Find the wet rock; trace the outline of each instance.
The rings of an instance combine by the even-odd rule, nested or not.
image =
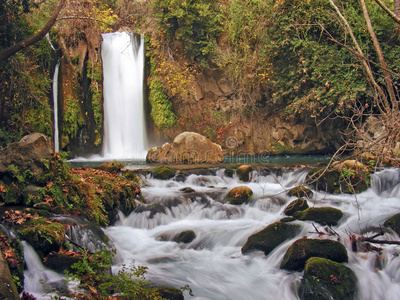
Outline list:
[[[237,168],[236,173],[237,174],[240,181],[246,182],[250,181],[250,173],[253,169],[251,165],[242,165]]]
[[[292,270],[302,270],[304,267],[307,260],[312,257],[319,257],[326,258],[339,263],[346,262],[348,261],[348,257],[346,248],[340,243],[336,241],[324,239],[323,240],[317,239],[313,239],[301,238],[303,239],[296,240],[288,249],[284,257],[280,267],[281,269]]]
[[[195,191],[193,188],[189,187],[185,187],[181,189],[178,190],[184,193],[194,193]]]
[[[308,183],[309,182],[313,189],[320,191],[325,191],[332,194],[347,193],[359,193],[367,190],[370,184],[370,174],[366,171],[362,169],[353,170],[349,168],[343,169],[340,172],[338,168],[334,168],[327,170],[323,168],[314,168],[308,173],[307,178]]]
[[[167,180],[175,176],[175,172],[170,168],[165,166],[159,166],[153,173],[153,177],[156,179]]]
[[[190,230],[186,230],[178,234],[173,240],[178,243],[183,243],[187,244],[193,241],[196,237],[196,235],[194,231]]]
[[[253,196],[253,192],[249,187],[245,186],[239,186],[230,190],[227,195],[227,200],[230,204],[239,205],[243,204],[248,202],[251,197]]]
[[[232,178],[234,173],[234,172],[233,168],[229,168],[231,167],[227,168],[224,170],[225,177],[226,176]]]
[[[125,164],[117,161],[110,161],[112,162],[108,162],[104,163],[94,169],[97,169],[111,173],[116,174],[120,172],[125,166]]]
[[[400,234],[400,213],[389,218],[384,222],[384,226],[393,229],[399,236]]]
[[[18,291],[10,272],[7,262],[2,252],[0,250],[0,283],[1,281],[0,288],[0,299],[18,300],[19,299]]]
[[[181,182],[185,182],[186,180],[186,174],[184,173],[180,170],[178,170],[175,174],[174,178],[173,179],[174,181]]]
[[[166,214],[166,210],[164,206],[158,203],[153,203],[155,204],[143,205],[142,205],[138,207],[134,210],[134,212],[139,213],[147,211],[151,212],[150,213],[149,218],[152,219],[157,213]]]
[[[299,225],[289,224],[280,222],[276,222],[271,224],[262,230],[250,236],[241,250],[243,254],[246,254],[253,251],[258,250],[263,251],[266,256],[272,251],[279,245],[285,241],[289,239],[294,238],[300,231],[301,227]]]
[[[69,253],[69,255],[64,253],[51,253],[45,257],[44,262],[44,266],[57,272],[62,273],[66,270],[70,272],[74,272],[74,270],[70,267],[74,264],[78,262],[81,258],[81,256],[73,255],[73,253]]]
[[[352,270],[342,264],[324,258],[312,257],[307,262],[305,266],[304,273],[299,289],[299,298],[303,300],[339,299],[348,300],[355,299],[357,284],[357,280],[356,276]]]
[[[221,146],[212,142],[205,137],[195,132],[184,132],[176,136],[171,144],[167,143],[160,147],[154,147],[149,150],[146,157],[146,161],[150,163],[179,164],[188,164],[211,163],[218,163],[223,161],[223,154]]]
[[[288,196],[295,196],[299,198],[306,197],[308,198],[312,196],[313,193],[312,192],[310,189],[303,186],[298,186],[293,188],[288,191]]]
[[[293,214],[293,217],[299,220],[306,221],[314,221],[323,225],[337,225],[340,220],[343,216],[342,211],[338,209],[330,207],[312,207],[302,211],[298,211]]]
[[[291,202],[284,210],[284,214],[285,214],[288,216],[293,216],[295,212],[299,211],[303,211],[308,208],[309,208],[308,204],[306,200],[302,198],[300,198]]]
[[[157,290],[160,295],[161,295],[162,299],[173,300],[184,300],[184,297],[182,291],[178,289],[170,287],[157,287]]]

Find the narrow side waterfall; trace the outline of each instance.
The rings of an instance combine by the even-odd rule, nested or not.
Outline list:
[[[104,99],[104,130],[103,153],[104,159],[144,159],[146,155],[146,136],[143,97],[144,44],[143,38],[131,33],[123,32],[109,33],[103,34],[102,53],[104,85],[103,89]]]
[[[58,114],[58,79],[59,73],[60,59],[56,64],[53,77],[53,101],[54,121],[54,151],[57,152],[59,151],[59,135]]]

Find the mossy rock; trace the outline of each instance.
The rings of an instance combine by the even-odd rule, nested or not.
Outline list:
[[[174,239],[175,242],[179,243],[183,243],[187,244],[193,241],[196,237],[196,235],[194,231],[190,230],[186,230],[178,234]]]
[[[309,182],[313,189],[320,191],[325,191],[332,194],[346,193],[351,194],[356,193],[360,193],[368,189],[370,185],[370,174],[364,170],[361,169],[357,170],[350,170],[346,171],[347,169],[340,171],[336,169],[332,169],[324,171],[324,168],[314,168],[308,173],[307,178],[308,183]],[[318,178],[323,171],[324,173],[320,178]]]
[[[306,200],[302,198],[300,198],[291,202],[284,210],[284,214],[285,214],[288,216],[293,216],[295,212],[299,211],[303,211],[310,207],[308,205],[308,204]]]
[[[263,251],[266,256],[271,252],[278,246],[285,241],[295,237],[300,231],[301,227],[299,225],[289,224],[280,222],[276,222],[271,224],[262,230],[254,234],[249,237],[244,245],[241,250],[244,255],[251,252],[257,250]]]
[[[108,162],[104,163],[94,169],[97,169],[111,173],[116,174],[122,170],[125,166],[125,164],[121,162],[115,161],[110,161],[112,162]]]
[[[234,169],[230,167],[229,167],[225,169],[224,172],[225,176],[232,178],[234,173]]]
[[[74,255],[69,255],[61,253],[57,253],[53,252],[46,256],[44,260],[44,266],[57,272],[62,273],[66,270],[70,272],[74,272],[74,269],[71,268],[72,265],[78,262],[81,258],[80,256]]]
[[[58,252],[60,248],[64,244],[66,231],[66,227],[58,222],[52,221],[47,220],[41,217],[39,217],[34,219],[27,221],[25,226],[21,229],[19,231],[23,239],[27,241],[36,251],[44,256],[48,255],[52,251]]]
[[[339,263],[346,262],[348,261],[348,257],[346,248],[340,243],[336,241],[324,239],[323,240],[317,239],[313,239],[301,238],[303,239],[296,240],[288,249],[284,257],[280,267],[282,269],[299,271],[303,269],[307,260],[312,257],[319,257],[326,258]]]
[[[19,297],[17,288],[12,277],[6,260],[2,252],[0,250],[0,299],[16,300],[20,299]]]
[[[314,221],[320,224],[325,225],[337,225],[340,220],[343,216],[342,211],[338,209],[330,207],[312,207],[302,211],[298,211],[293,214],[293,218],[304,221]]]
[[[151,211],[150,212],[149,218],[152,219],[155,215],[159,213],[162,214],[166,214],[166,210],[164,206],[158,203],[154,203],[154,204],[145,205],[141,205],[136,208],[134,212],[139,213],[147,211]]]
[[[355,298],[357,283],[357,279],[355,274],[352,270],[340,263],[335,262],[328,259],[316,257],[311,257],[306,263],[303,277],[299,289],[299,298],[303,300],[339,299],[344,300],[351,300]]]
[[[295,187],[289,190],[287,194],[289,196],[294,196],[299,198],[306,197],[311,197],[313,193],[312,193],[311,189],[307,188],[303,186],[297,186],[299,187]]]
[[[250,180],[250,173],[253,169],[251,165],[242,165],[237,168],[236,173],[237,174],[240,181],[247,182]]]
[[[159,166],[153,173],[153,177],[156,179],[167,180],[173,177],[174,177],[175,173],[171,168],[164,166]]]
[[[157,287],[157,292],[161,295],[162,299],[173,300],[184,300],[184,297],[182,291],[178,289],[170,287]]]
[[[385,221],[384,226],[390,228],[395,231],[399,236],[400,234],[400,213],[389,218]]]
[[[248,202],[251,197],[253,196],[253,192],[249,187],[245,186],[239,186],[230,190],[227,195],[227,200],[230,204],[239,205],[243,204]]]

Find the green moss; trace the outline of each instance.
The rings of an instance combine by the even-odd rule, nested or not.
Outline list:
[[[295,196],[300,198],[303,197],[308,197],[312,195],[312,191],[310,189],[303,186],[298,186],[293,188],[288,191],[288,196]]]
[[[157,179],[166,180],[170,179],[170,178],[174,177],[175,173],[171,168],[164,166],[159,166],[153,173],[153,177]]]
[[[63,225],[57,222],[50,221],[41,217],[39,217],[28,221],[20,231],[19,231],[23,239],[25,240],[37,250],[41,251],[45,255],[53,251],[58,251],[63,244],[65,239],[66,229]]]
[[[400,235],[400,213],[389,218],[385,221],[384,226],[388,227],[392,229],[399,235]]]
[[[339,221],[343,216],[343,214],[341,210],[335,208],[329,207],[312,207],[306,209],[302,211],[298,211],[293,214],[293,217],[299,220],[306,221],[314,221],[321,224],[332,225],[337,225]]]
[[[295,212],[299,211],[303,211],[308,208],[309,208],[308,204],[306,200],[302,198],[300,198],[291,202],[284,210],[284,214],[288,215],[289,216],[293,216]]]
[[[249,187],[245,186],[240,186],[232,189],[228,192],[227,197],[227,201],[231,204],[236,205],[240,205],[244,203],[248,202],[253,195],[253,192]]]
[[[294,242],[288,249],[285,255],[281,264],[281,269],[294,270],[299,270],[303,269],[307,260],[312,257],[320,257],[329,259],[339,263],[348,261],[347,251],[345,247],[340,243],[336,241],[331,240],[327,240],[311,239],[303,238]]]
[[[313,257],[308,260],[304,270],[304,275],[299,290],[299,295],[300,299],[309,300],[332,299],[350,300],[355,298],[357,283],[357,279],[353,271],[347,267],[339,263],[323,258]]]
[[[279,222],[274,222],[276,223],[271,224],[262,230],[250,236],[241,250],[244,255],[252,251],[257,250],[263,251],[266,256],[272,251],[279,245],[285,241],[296,236],[299,232],[301,228],[299,225],[296,225]]]

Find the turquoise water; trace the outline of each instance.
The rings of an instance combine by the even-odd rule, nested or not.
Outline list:
[[[241,156],[225,157],[221,165],[242,164],[255,164],[276,166],[279,165],[285,166],[302,165],[312,165],[320,163],[327,163],[332,157],[332,155],[265,155],[262,154],[254,156]],[[72,167],[95,167],[100,165],[106,162],[105,160],[71,160],[70,162]],[[144,159],[140,160],[136,159],[129,160],[117,160],[124,163],[130,168],[150,168],[157,165],[147,163]],[[204,167],[210,166],[205,164]],[[218,166],[218,164],[214,165],[212,166]]]

